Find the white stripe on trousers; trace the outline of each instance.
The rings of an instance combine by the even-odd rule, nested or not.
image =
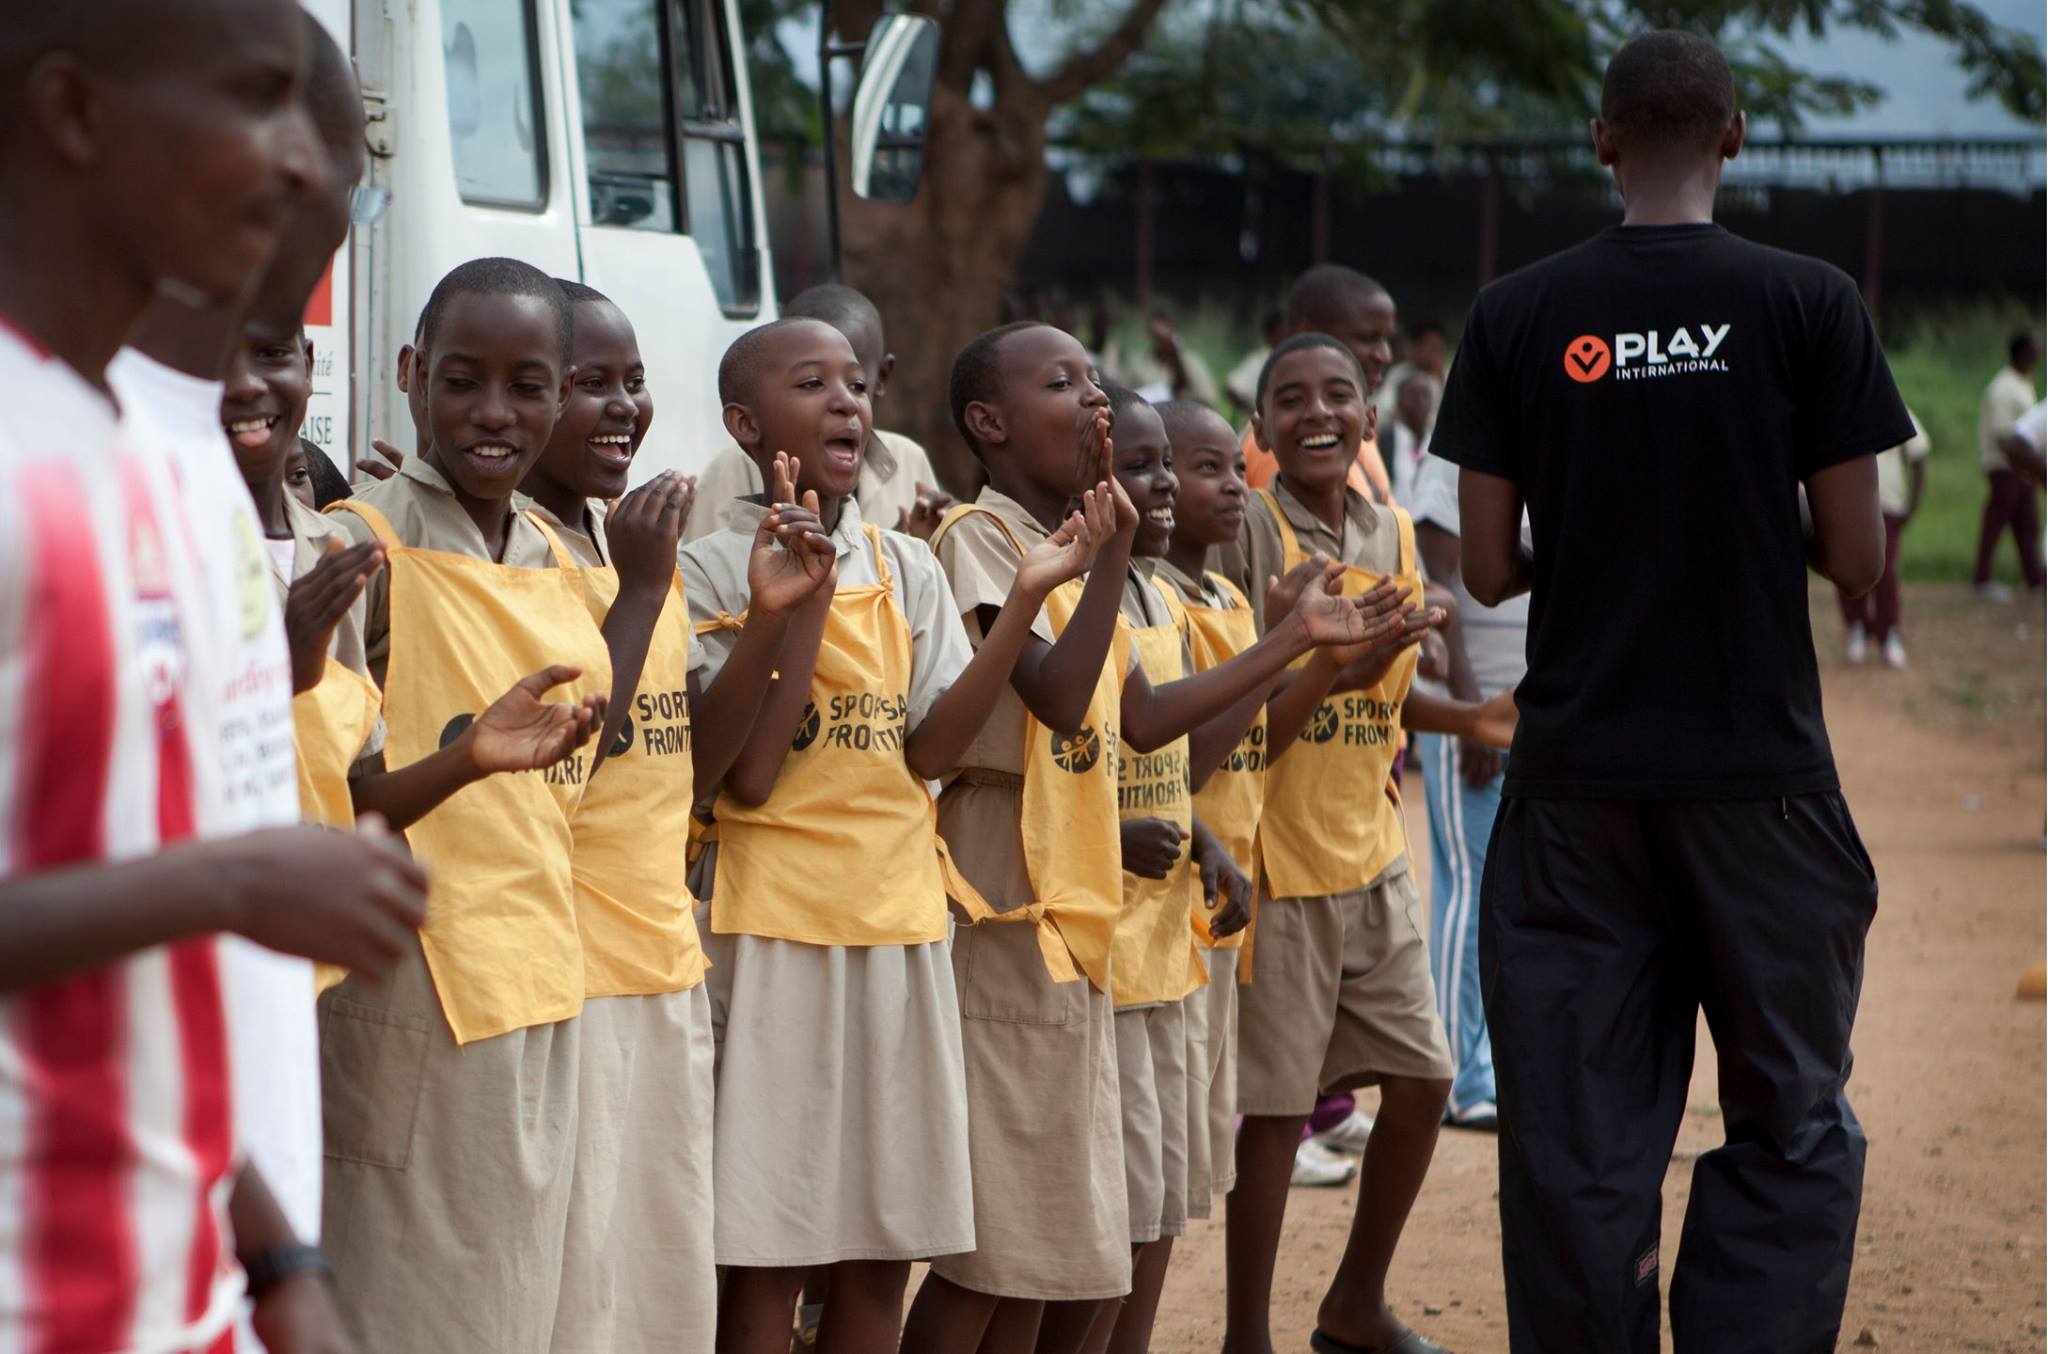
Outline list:
[[[1455,1058],[1460,1048],[1460,990],[1464,976],[1463,943],[1470,916],[1473,890],[1465,836],[1463,796],[1456,763],[1456,740],[1448,735],[1437,735],[1439,763],[1435,794],[1430,797],[1432,813],[1440,802],[1445,805],[1446,829],[1450,839],[1451,888],[1444,919],[1438,924],[1445,972],[1438,975],[1438,1004],[1446,1031],[1447,1042]]]

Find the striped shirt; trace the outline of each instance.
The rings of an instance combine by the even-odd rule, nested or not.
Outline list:
[[[0,877],[134,858],[195,835],[203,806],[219,793],[217,761],[194,745],[215,719],[189,653],[200,586],[190,538],[165,507],[173,494],[162,454],[118,423],[109,404],[62,363],[0,326]],[[225,1212],[235,1152],[228,1039],[217,942],[201,937],[0,998],[0,1354],[211,1351],[225,1338],[243,1283],[230,1251]]]

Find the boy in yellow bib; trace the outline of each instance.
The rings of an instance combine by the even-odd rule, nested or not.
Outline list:
[[[951,382],[954,419],[991,478],[977,502],[950,515],[933,539],[960,614],[985,646],[1030,544],[1045,539],[1089,480],[1097,478],[1115,506],[1116,528],[1089,575],[1049,594],[988,720],[940,803],[940,827],[966,876],[999,915],[1026,924],[965,927],[955,938],[973,1150],[976,1250],[936,1261],[906,1329],[905,1350],[974,1350],[988,1331],[1050,1350],[1077,1350],[1130,1286],[1131,1224],[1111,1001],[1181,1000],[1189,977],[1184,896],[1176,899],[1175,959],[1132,961],[1129,984],[1112,956],[1124,927],[1116,771],[1118,741],[1154,753],[1225,710],[1309,644],[1305,625],[1233,671],[1152,688],[1119,617],[1138,514],[1112,478],[1107,400],[1082,345],[1052,326],[1023,323],[985,333],[957,357]],[[1399,620],[1367,605],[1345,608],[1344,634],[1364,640]],[[1163,980],[1171,995],[1149,995]]]
[[[1270,728],[1268,740],[1289,750],[1268,768],[1258,841],[1264,888],[1253,935],[1250,983],[1240,991],[1238,1180],[1228,1206],[1226,1351],[1267,1351],[1270,1288],[1296,1143],[1318,1093],[1379,1084],[1382,1101],[1350,1241],[1319,1315],[1317,1340],[1336,1350],[1395,1348],[1422,1354],[1436,1347],[1404,1328],[1383,1303],[1385,1271],[1430,1161],[1453,1069],[1441,1026],[1399,812],[1386,793],[1416,651],[1412,647],[1351,662],[1305,724]],[[1255,586],[1318,550],[1342,567],[1346,592],[1392,577],[1420,596],[1411,525],[1405,513],[1372,503],[1345,482],[1366,426],[1367,392],[1355,358],[1335,339],[1308,333],[1279,344],[1262,374],[1254,429],[1279,462],[1279,477],[1250,504],[1237,543],[1220,551],[1219,572],[1249,598],[1262,629],[1268,624]]]
[[[343,830],[353,830],[354,814],[348,781],[350,768],[364,755],[382,750],[381,697],[369,674],[363,638],[367,578],[382,565],[382,547],[374,541],[351,546],[343,526],[306,507],[287,488],[286,477],[311,392],[312,345],[301,330],[290,340],[247,330],[236,339],[225,372],[220,419],[265,537],[271,580],[283,609],[292,662],[294,740],[303,817]]]
[[[420,946],[382,986],[351,977],[323,996],[320,1007],[326,1143],[326,1238],[344,1304],[363,1348],[485,1354],[572,1349],[613,1300],[612,1277],[575,1263],[589,1177],[578,1173],[586,1104],[579,1074],[586,975],[571,875],[571,816],[590,774],[589,739],[604,718],[608,652],[573,571],[559,569],[549,532],[513,508],[518,481],[547,444],[567,393],[569,313],[559,287],[525,263],[489,258],[458,267],[434,289],[422,326],[426,454],[335,512],[353,539],[381,541],[387,562],[371,581],[365,639],[369,668],[383,689],[388,744],[356,770],[354,806],[386,813],[428,868],[433,887]],[[644,1215],[620,1210],[637,1259],[652,1239],[630,1227]],[[574,703],[547,703],[547,690],[567,683]],[[650,1274],[618,1274],[644,1294]],[[686,1289],[689,1280],[662,1270],[660,1283]]]
[[[783,1353],[807,1268],[831,1267],[817,1348],[849,1352],[894,1348],[910,1261],[969,1250],[975,1242],[959,1012],[948,949],[948,892],[973,907],[974,895],[948,880],[926,781],[949,772],[979,729],[1047,592],[1084,570],[1111,521],[1103,501],[1092,528],[1076,514],[1030,554],[983,650],[971,651],[935,558],[919,540],[863,522],[855,493],[872,416],[865,373],[843,335],[824,322],[796,318],[764,326],[737,340],[720,365],[726,429],[761,465],[773,497],[739,500],[728,529],[689,544],[681,568],[710,669],[717,670],[758,600],[745,570],[758,519],[798,496],[828,534],[831,548],[802,557],[810,594],[795,608],[760,715],[718,795],[716,878],[708,907],[714,1012],[719,1034],[715,1164],[717,1257],[726,1270],[718,1348]],[[801,1087],[810,1113],[788,1114],[790,1087]]]

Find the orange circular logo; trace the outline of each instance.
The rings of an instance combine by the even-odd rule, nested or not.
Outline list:
[[[1571,342],[1565,350],[1564,367],[1568,376],[1578,383],[1590,383],[1598,380],[1607,373],[1611,364],[1611,352],[1607,342],[1595,335],[1582,335]]]

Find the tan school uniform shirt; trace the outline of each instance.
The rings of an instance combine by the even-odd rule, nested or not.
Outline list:
[[[602,500],[587,500],[580,521],[572,523],[563,522],[547,509],[524,495],[516,495],[514,507],[533,513],[555,530],[577,565],[588,568],[610,567],[610,554],[605,529],[607,506]]]
[[[881,538],[892,580],[893,598],[911,630],[913,661],[909,692],[908,728],[914,730],[970,660],[972,651],[936,558],[921,540],[886,529]],[[741,618],[751,603],[746,571],[754,535],[768,508],[757,498],[736,501],[726,530],[689,544],[681,553],[680,566],[692,621],[701,626],[724,617]],[[838,558],[838,588],[875,585],[880,579],[864,533],[862,509],[855,499],[846,500],[831,536]],[[739,637],[739,630],[715,626],[698,634],[692,652],[703,655],[697,669],[700,682],[708,686],[731,655]]]
[[[920,444],[903,434],[877,429],[865,451],[856,494],[864,518],[887,530],[894,530],[903,514],[915,504],[918,484],[938,485],[928,454]],[[687,544],[719,532],[731,522],[735,503],[766,489],[761,470],[739,447],[730,443],[717,453],[699,477],[696,497],[681,538]]]

